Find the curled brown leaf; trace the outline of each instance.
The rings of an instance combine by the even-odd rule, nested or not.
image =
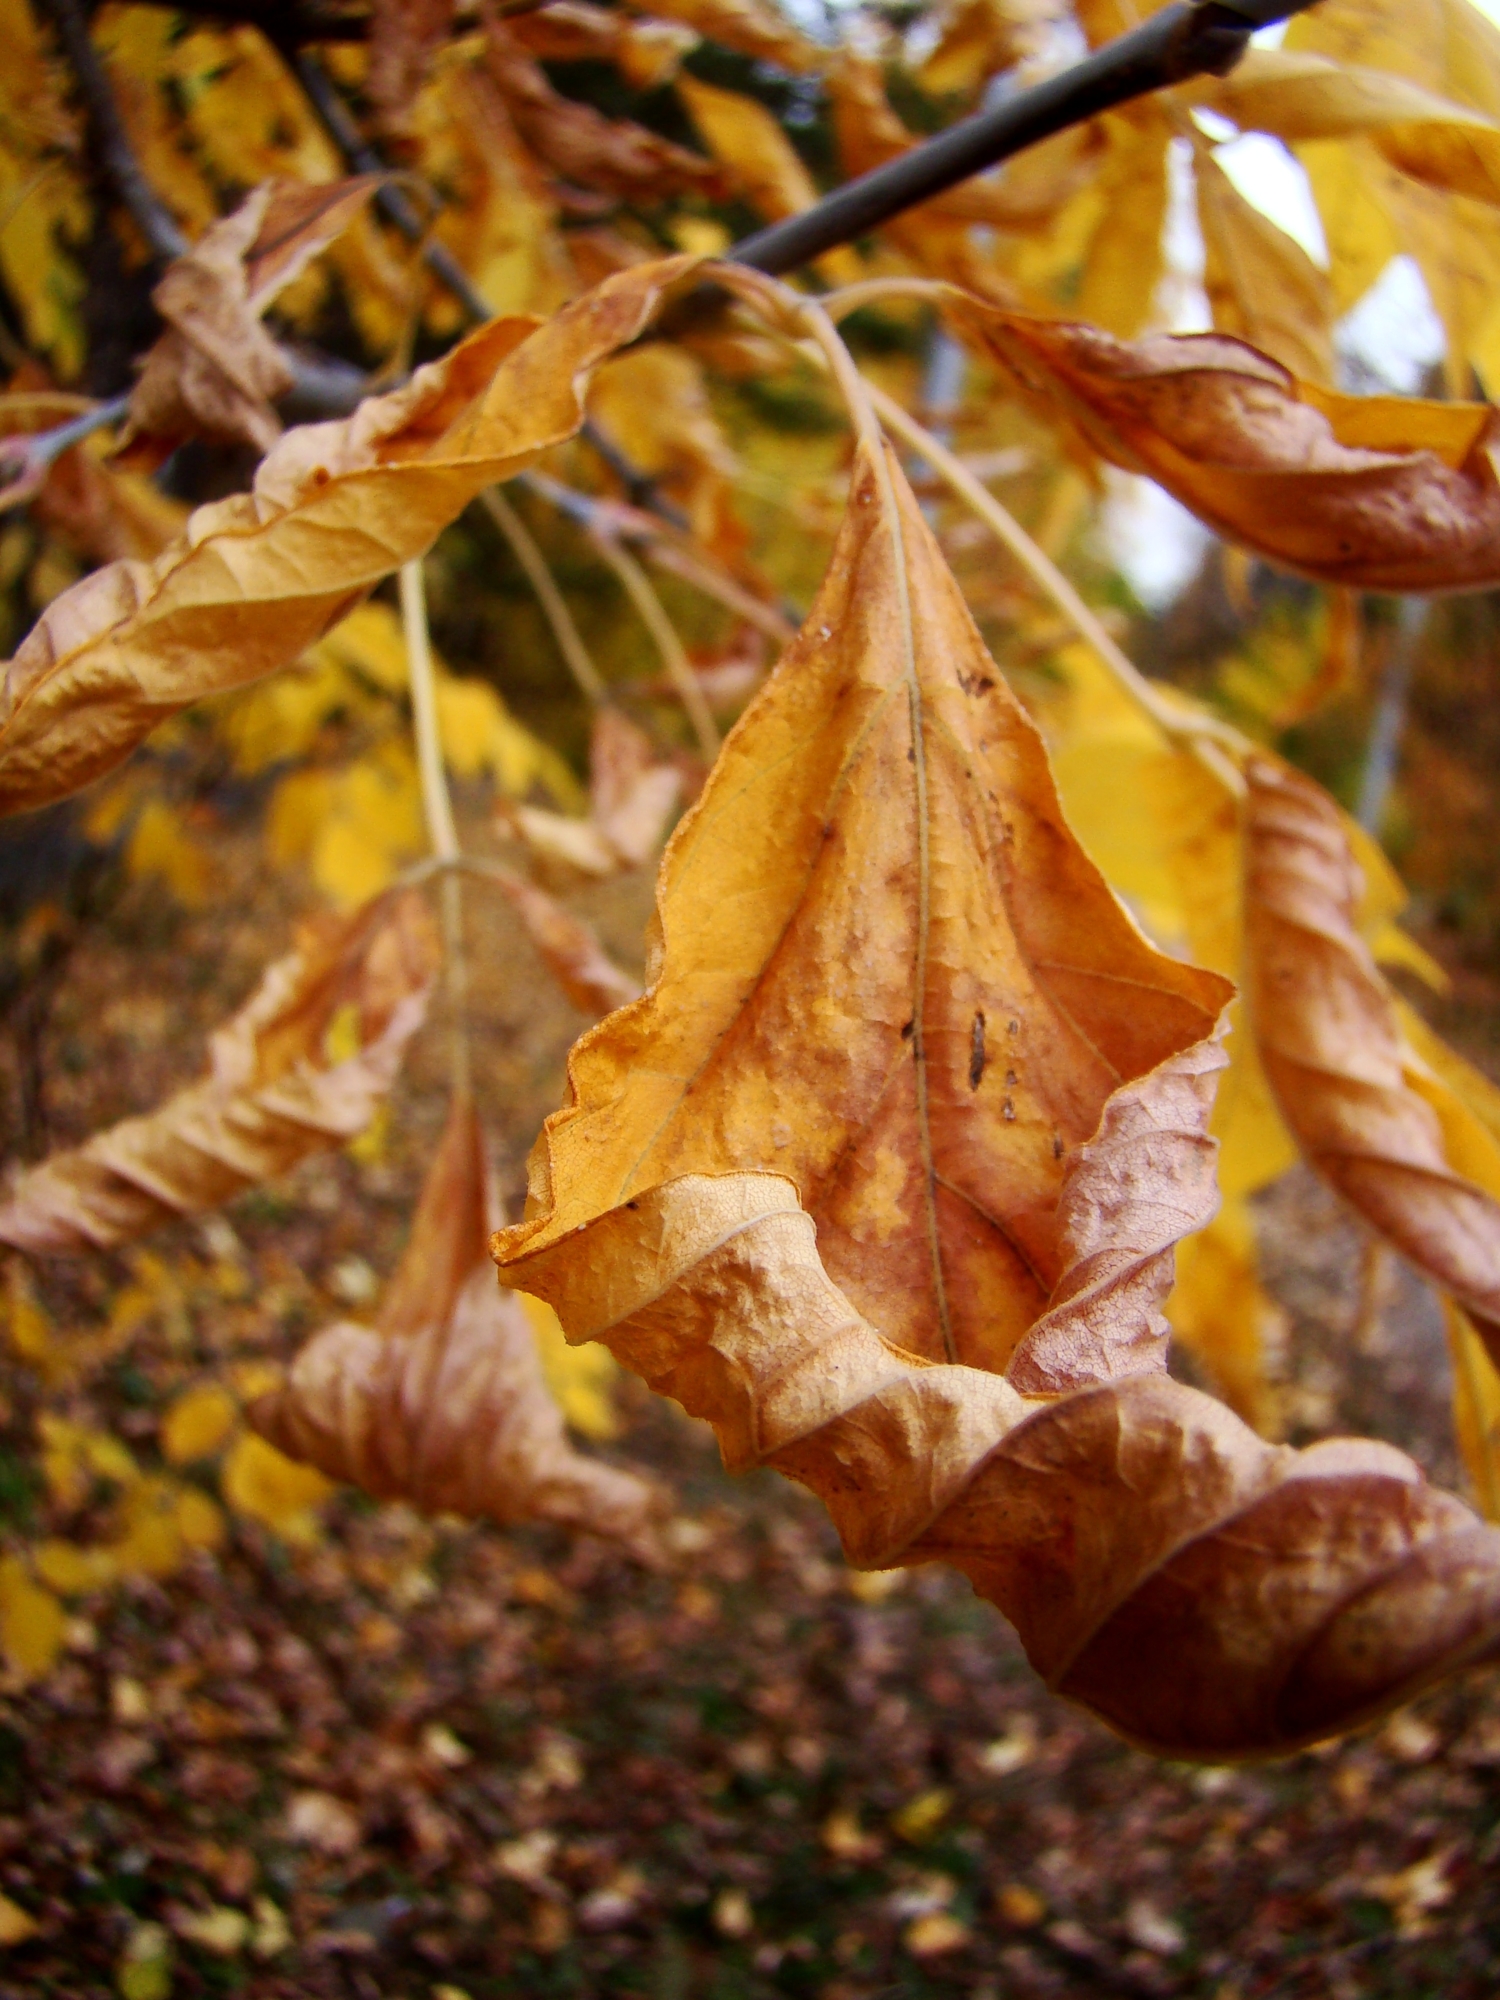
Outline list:
[[[457,1100],[428,1174],[407,1248],[374,1327],[341,1321],[314,1336],[298,1354],[285,1387],[252,1406],[251,1421],[278,1449],[381,1498],[404,1498],[430,1511],[489,1517],[504,1523],[540,1518],[647,1547],[647,1524],[658,1503],[655,1491],[636,1475],[580,1454],[567,1441],[560,1411],[546,1389],[530,1325],[518,1298],[499,1289],[486,1251],[487,1195],[481,1133],[471,1105]]]
[[[327,921],[268,969],[251,998],[210,1040],[210,1073],[149,1114],[124,1120],[71,1151],[56,1154],[21,1175],[0,1209],[0,1240],[36,1254],[104,1248],[130,1241],[172,1217],[213,1208],[258,1182],[276,1177],[313,1152],[344,1144],[365,1129],[394,1079],[407,1043],[424,1019],[437,961],[436,933],[419,897],[382,896],[347,918]],[[350,1009],[358,1050],[340,1060],[329,1056],[329,1028]]]
[[[200,507],[182,534],[152,562],[114,562],[54,600],[7,666],[0,696],[0,812],[17,811],[66,795],[114,766],[161,720],[196,700],[251,681],[296,658],[388,574],[422,551],[475,494],[577,431],[593,368],[642,331],[667,287],[694,265],[679,258],[618,273],[544,324],[518,317],[491,322],[392,394],[369,398],[347,419],[288,432],[262,462],[250,493]]]
[[[1300,1454],[1265,1445],[1227,1410],[1164,1375],[1162,1315],[1176,1240],[1211,1217],[1216,1201],[1207,1126],[1226,983],[1156,955],[1123,918],[1065,827],[1035,734],[993,670],[897,467],[860,449],[844,531],[809,622],[741,722],[665,855],[649,994],[585,1035],[570,1059],[571,1097],[534,1152],[528,1220],[494,1239],[503,1276],[554,1304],[570,1340],[592,1339],[715,1427],[730,1467],[771,1464],[824,1498],[855,1564],[952,1561],[1014,1622],[1040,1673],[1133,1739],[1174,1754],[1219,1757],[1273,1751],[1347,1725],[1493,1646],[1500,1637],[1500,1539],[1387,1446],[1339,1440]]]
[[[170,266],[151,296],[167,327],[146,355],[118,445],[123,462],[147,467],[160,463],[182,439],[196,435],[251,445],[268,452],[282,433],[272,404],[292,386],[292,370],[260,318],[277,293],[348,225],[379,183],[376,175],[326,185],[271,181],[253,190],[232,214],[210,227],[192,249]]]
[[[1384,1236],[1466,1308],[1496,1355],[1500,1357],[1500,1202],[1450,1165],[1437,1114],[1407,1080],[1408,1062],[1395,1001],[1355,924],[1362,881],[1335,806],[1314,782],[1264,757],[1248,766],[1246,928],[1247,999],[1261,1060],[1286,1120],[1311,1164]]]
[[[1026,318],[964,300],[957,314],[1040,402],[1071,417],[1092,447],[1118,466],[1149,475],[1219,533],[1276,563],[1321,581],[1380,591],[1447,591],[1489,588],[1500,582],[1500,486],[1495,415],[1488,405],[1431,403],[1409,398],[1343,396],[1300,381],[1269,357],[1225,335],[1152,336],[1129,343],[1082,324]]]

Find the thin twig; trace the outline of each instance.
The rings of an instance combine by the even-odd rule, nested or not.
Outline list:
[[[717,757],[722,741],[706,697],[680,639],[650,579],[638,560],[612,535],[597,526],[591,530],[591,539],[626,591],[657,646],[665,670],[681,700],[690,721],[702,755],[710,764]]]
[[[1240,57],[1254,31],[1305,9],[1315,0],[1177,0],[1077,64],[988,110],[950,127],[906,153],[839,188],[799,214],[754,233],[727,253],[736,261],[768,273],[788,273],[1032,145],[1121,104],[1203,73],[1225,74]]]
[[[607,700],[610,692],[587,648],[541,550],[524,521],[497,487],[483,491],[480,499],[522,567],[536,595],[557,645],[584,696],[596,704]]]
[[[169,261],[183,255],[189,247],[187,238],[146,177],[131,146],[103,64],[91,40],[79,0],[44,0],[45,10],[52,21],[76,77],[85,107],[99,165],[156,257]]]
[[[66,451],[99,430],[124,419],[130,396],[124,395],[95,405],[49,431],[0,437],[0,513],[27,503],[40,490],[52,465]]]
[[[517,483],[525,485],[587,529],[601,524],[613,537],[641,544],[650,560],[733,612],[783,646],[795,635],[796,623],[775,607],[757,598],[714,563],[691,538],[660,518],[624,503],[585,494],[535,470],[518,475]]]
[[[493,317],[493,310],[446,246],[431,237],[426,222],[403,188],[386,178],[374,196],[377,207],[408,242],[418,247],[424,263],[460,304],[474,325]],[[352,114],[315,53],[283,46],[282,51],[324,127],[351,167],[361,174],[389,175],[389,166],[363,136]]]
[[[408,667],[420,783],[430,847],[435,861],[446,865],[441,887],[447,988],[451,1015],[451,1078],[454,1097],[470,1098],[472,1066],[468,1029],[468,973],[463,934],[462,887],[454,868],[461,855],[443,761],[434,670],[429,637],[422,563],[417,558],[403,565],[399,573],[399,596]]]

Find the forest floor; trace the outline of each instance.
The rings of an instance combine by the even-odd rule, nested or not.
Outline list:
[[[1139,1754],[1045,1692],[1000,1618],[955,1575],[935,1568],[864,1578],[847,1570],[822,1510],[771,1474],[730,1480],[705,1430],[625,1381],[615,1456],[651,1466],[676,1489],[672,1568],[649,1573],[591,1539],[438,1521],[339,1495],[318,1538],[292,1543],[237,1515],[220,1550],[71,1603],[67,1653],[40,1681],[0,1689],[0,1890],[36,1929],[0,1953],[0,1996],[351,1996],[351,2000],[639,1994],[649,2000],[903,2000],[1088,1995],[1492,2000],[1500,1973],[1500,1678],[1471,1675],[1348,1741],[1254,1768],[1191,1768]],[[0,1493],[16,1533],[85,1536],[100,1493],[64,1510],[32,1474],[43,1411],[116,1433],[150,1465],[162,1412],[185,1385],[291,1352],[307,1331],[349,1309],[350,1273],[390,1271],[443,1110],[442,1032],[428,1033],[397,1095],[386,1157],[325,1159],[230,1208],[225,1223],[166,1231],[140,1256],[57,1265],[40,1278],[47,1309],[94,1360],[48,1383],[13,1358],[0,1363]],[[288,913],[247,843],[225,842],[211,909],[183,916],[138,884],[77,949],[42,1046],[55,1143],[152,1104],[201,1065],[202,1035],[238,1001],[287,934]],[[1428,1297],[1400,1270],[1360,1317],[1361,1242],[1329,1198],[1298,1174],[1265,1201],[1267,1275],[1290,1318],[1284,1398],[1294,1440],[1350,1427],[1393,1438],[1454,1483],[1440,1324]],[[508,1197],[577,1027],[497,910],[471,896],[482,1101],[496,1119]],[[650,891],[638,882],[594,899],[593,914],[628,961]],[[131,1285],[144,1300],[121,1337],[94,1338]]]

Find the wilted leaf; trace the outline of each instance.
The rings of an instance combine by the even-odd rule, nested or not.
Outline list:
[[[529,1320],[518,1299],[499,1290],[487,1253],[487,1196],[481,1134],[471,1106],[457,1101],[428,1175],[405,1254],[374,1328],[343,1321],[317,1334],[299,1353],[284,1389],[253,1406],[251,1420],[278,1447],[382,1498],[403,1497],[426,1509],[512,1521],[541,1518],[639,1542],[655,1504],[652,1491],[635,1475],[578,1455],[566,1441],[561,1412],[546,1391]]]
[[[861,457],[843,537],[807,627],[739,727],[663,862],[660,954],[649,996],[584,1036],[571,1058],[572,1104],[552,1118],[533,1162],[530,1220],[495,1239],[504,1277],[552,1303],[572,1340],[594,1339],[715,1426],[731,1467],[770,1463],[821,1494],[856,1565],[951,1560],[1017,1624],[1033,1662],[1051,1684],[1150,1746],[1203,1756],[1270,1748],[1333,1730],[1494,1641],[1500,1629],[1500,1539],[1387,1446],[1340,1441],[1292,1455],[1261,1444],[1232,1414],[1161,1373],[1158,1326],[1173,1241],[1212,1211],[1203,1140],[1222,982],[1155,957],[1123,922],[1061,824],[1038,746],[984,656],[909,494],[882,506],[878,468]]]
[[[1128,345],[1086,326],[984,311],[966,300],[958,311],[1031,392],[1075,421],[1090,443],[1113,463],[1150,475],[1216,531],[1282,565],[1323,581],[1385,591],[1439,591],[1490,587],[1500,580],[1500,486],[1495,463],[1495,418],[1488,406],[1338,395],[1298,381],[1275,362],[1221,335],[1153,336]]]
[[[12,811],[65,795],[113,766],[164,717],[208,695],[245,684],[296,658],[383,577],[420,553],[477,492],[577,430],[589,374],[600,360],[636,336],[669,286],[693,265],[683,257],[620,273],[540,327],[520,319],[491,322],[393,394],[368,399],[349,420],[305,427],[284,437],[257,469],[254,491],[197,509],[184,535],[151,564],[119,563],[92,574],[55,601],[9,663],[0,705],[0,809]]]
[[[436,962],[436,934],[420,898],[410,895],[369,904],[348,919],[326,921],[267,971],[252,997],[212,1039],[210,1074],[146,1115],[125,1120],[72,1151],[55,1155],[21,1176],[0,1211],[0,1239],[37,1254],[119,1245],[175,1216],[215,1207],[258,1181],[273,1178],[312,1152],[343,1144],[365,1128],[392,1082],[406,1045],[423,1020]],[[330,1064],[323,1050],[335,1014],[350,1002],[358,1009],[361,1037],[358,1054]]]
[[[394,136],[403,133],[408,109],[434,53],[451,29],[456,0],[373,0],[369,23],[370,54],[367,90],[383,129]]]
[[[569,1002],[587,1016],[606,1014],[638,996],[641,987],[611,960],[593,929],[542,889],[496,864],[487,864],[486,875],[507,899],[546,967]]]
[[[635,21],[623,12],[591,4],[589,0],[553,0],[547,7],[513,14],[505,21],[509,35],[529,53],[542,61],[608,60],[618,67],[623,77],[638,90],[652,89],[674,77],[684,55],[699,43],[698,33],[684,25],[650,18]]]
[[[590,813],[587,819],[572,818],[525,805],[503,808],[503,823],[523,840],[538,861],[561,864],[563,870],[601,878],[641,865],[656,852],[682,790],[682,773],[675,764],[657,760],[648,737],[611,705],[601,705],[596,713],[590,744]]]
[[[158,464],[182,439],[195,435],[250,444],[265,453],[282,434],[272,403],[292,386],[292,370],[260,319],[274,297],[351,221],[379,182],[375,175],[326,186],[271,181],[253,190],[232,214],[212,226],[192,249],[170,266],[151,296],[167,327],[146,355],[119,442],[127,463]]]
[[[1395,1004],[1354,924],[1361,880],[1336,810],[1317,785],[1284,767],[1258,757],[1247,769],[1247,999],[1264,1066],[1284,1115],[1309,1162],[1388,1240],[1468,1309],[1493,1352],[1500,1356],[1500,1200],[1453,1168],[1437,1113],[1409,1081]]]
[[[881,468],[862,458],[842,543],[804,632],[726,746],[708,790],[668,846],[662,892],[668,954],[650,998],[584,1039],[572,1057],[574,1087],[588,1106],[553,1120],[549,1145],[563,1212],[576,1219],[700,1164],[711,1146],[797,1176],[830,1271],[910,1350],[1002,1366],[1047,1303],[1060,1269],[1058,1195],[1069,1155],[1093,1135],[1110,1094],[1209,1035],[1228,988],[1215,977],[1160,957],[1145,944],[1064,828],[1039,740],[994,669],[903,480],[894,531],[880,508]],[[1184,1212],[1208,1217],[1207,1169],[1182,1158]],[[655,1106],[642,1129],[636,1093]]]
[[[705,38],[739,53],[771,63],[785,70],[804,73],[818,70],[826,60],[826,51],[798,32],[773,0],[660,0],[653,0],[648,12],[690,27]]]
[[[581,187],[603,190],[623,200],[651,201],[690,190],[709,195],[719,190],[720,176],[714,164],[633,122],[609,120],[592,107],[561,95],[496,17],[486,27],[486,69],[499,91],[518,132],[534,155],[563,180]]]

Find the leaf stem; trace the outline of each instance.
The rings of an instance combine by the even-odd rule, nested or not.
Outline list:
[[[1121,689],[1169,740],[1194,750],[1237,795],[1244,788],[1234,761],[1248,747],[1239,732],[1216,718],[1176,709],[1133,664],[1065,575],[1005,507],[950,450],[879,387],[867,382],[870,398],[883,423],[930,464],[957,496],[986,524],[1042,590],[1050,597],[1104,664]]]
[[[442,867],[441,908],[444,935],[446,980],[451,1016],[451,1080],[454,1097],[467,1099],[471,1096],[472,1064],[468,1024],[469,979],[463,932],[462,889],[457,869],[462,859],[443,762],[434,667],[431,651],[421,558],[403,564],[399,573],[399,596],[413,711],[414,733],[423,806],[433,859]]]
[[[721,748],[721,738],[706,698],[681,641],[645,569],[605,526],[596,522],[589,528],[590,536],[604,561],[614,572],[655,642],[666,672],[683,703],[703,757],[712,764]]]
[[[596,704],[609,700],[609,689],[594,662],[540,548],[521,516],[497,486],[483,491],[481,501],[520,564],[540,604],[555,641],[580,690],[589,701]]]

